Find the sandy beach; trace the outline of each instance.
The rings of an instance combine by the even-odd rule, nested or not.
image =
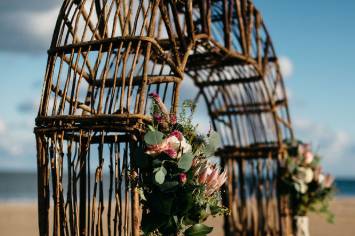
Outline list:
[[[336,215],[335,224],[328,224],[325,219],[319,216],[311,214],[310,217],[310,230],[312,236],[351,236],[355,235],[355,198],[336,198],[332,203],[331,208]],[[37,224],[37,218],[36,205],[33,203],[0,203],[0,227],[1,231],[0,235],[23,236],[33,236],[38,235]],[[221,220],[213,219],[212,221],[216,228],[211,236],[220,236],[222,231],[219,226],[221,226]]]

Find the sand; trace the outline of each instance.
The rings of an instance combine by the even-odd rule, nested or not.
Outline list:
[[[312,214],[310,216],[310,230],[312,236],[355,236],[355,198],[337,198],[332,203],[331,208],[336,215],[335,224],[329,224],[320,216]],[[38,235],[36,205],[33,203],[0,203],[0,235],[23,236],[33,236]],[[222,222],[220,219],[213,219],[212,222],[216,227],[213,234],[215,236],[222,235],[220,226]]]

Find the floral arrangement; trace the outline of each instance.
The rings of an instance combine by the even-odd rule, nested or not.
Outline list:
[[[326,214],[328,221],[333,222],[333,215],[329,209],[329,203],[335,191],[333,184],[334,182],[334,177],[328,174],[323,174],[320,162],[320,157],[312,152],[310,145],[299,142],[295,145],[289,145],[288,147],[286,159],[281,165],[281,191],[289,196],[294,215],[301,216],[306,216],[309,211]]]
[[[220,144],[220,137],[216,132],[210,131],[207,136],[198,135],[191,121],[195,106],[189,101],[184,102],[179,116],[170,113],[156,92],[149,95],[153,100],[151,111],[153,121],[144,137],[144,142],[140,155],[137,155],[137,165],[140,169],[139,177],[141,200],[143,206],[142,229],[144,235],[162,235],[166,236],[171,235],[202,236],[211,232],[213,228],[202,223],[210,216],[222,215],[229,211],[222,206],[220,188],[225,182],[227,178],[226,172],[221,172],[219,168],[208,159],[213,155]]]

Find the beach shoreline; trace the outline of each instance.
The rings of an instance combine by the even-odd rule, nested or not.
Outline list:
[[[16,202],[12,201],[10,202],[0,202],[0,223],[1,235],[22,236],[24,235],[29,236],[38,236],[37,207],[36,202]],[[310,230],[312,236],[331,236],[335,235],[344,236],[353,236],[355,231],[355,197],[336,197],[331,204],[331,208],[335,215],[335,224],[328,224],[324,217],[310,213]],[[208,223],[215,227],[214,232],[209,236],[221,236],[223,231],[222,228],[223,222],[221,218],[213,218]]]

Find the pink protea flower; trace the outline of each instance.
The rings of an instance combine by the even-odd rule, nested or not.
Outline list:
[[[335,179],[334,178],[334,177],[328,174],[327,174],[324,179],[323,184],[324,187],[327,188],[331,188],[331,186],[332,186]]]
[[[201,184],[205,184],[207,180],[207,177],[212,173],[212,169],[208,167],[203,169],[202,169],[199,174],[198,182]]]
[[[187,176],[186,173],[180,173],[179,175],[179,179],[180,183],[185,184],[187,180]]]
[[[227,172],[225,171],[221,174],[220,171],[216,166],[217,165],[211,165],[210,163],[206,163],[206,167],[200,168],[197,174],[199,183],[205,185],[205,192],[208,197],[220,189],[220,187],[224,184],[227,179]]]
[[[196,167],[200,162],[201,161],[197,158],[194,158],[192,162],[192,167]]]
[[[217,168],[214,172],[218,174],[212,174],[211,177],[212,175],[211,179],[207,178],[206,189],[206,195],[209,196],[213,194],[215,192],[219,190],[221,186],[225,183],[227,179],[227,175],[226,171],[219,173],[219,171]]]

